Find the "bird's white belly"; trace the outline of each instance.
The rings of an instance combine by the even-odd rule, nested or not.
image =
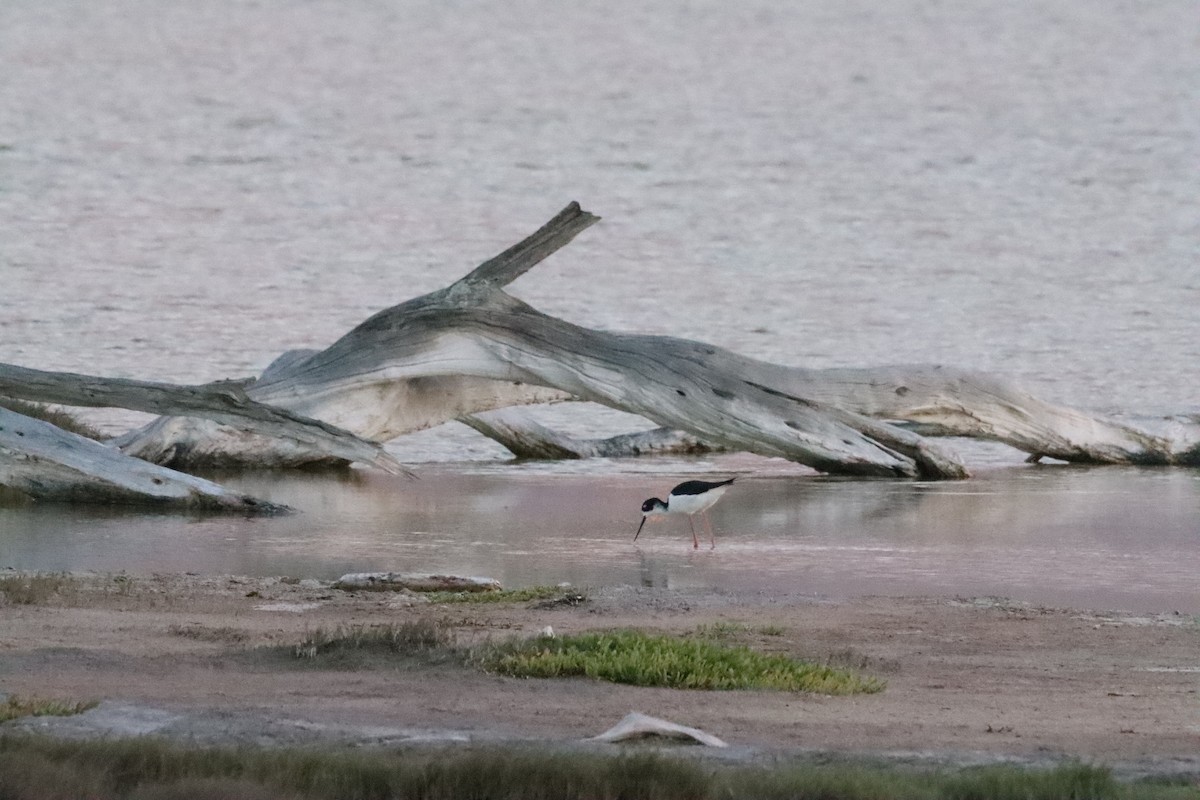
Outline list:
[[[723,486],[699,495],[671,495],[668,504],[668,513],[695,514],[705,510],[711,506],[721,497],[728,487]]]

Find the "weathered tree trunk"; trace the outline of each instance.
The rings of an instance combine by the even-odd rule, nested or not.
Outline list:
[[[378,444],[366,441],[355,435],[325,422],[303,417],[293,412],[255,402],[246,395],[242,382],[230,381],[191,386],[107,378],[69,373],[53,373],[0,363],[0,395],[30,401],[92,407],[117,407],[153,413],[184,413],[212,419],[243,431],[257,432],[293,442],[309,450],[321,452],[331,457],[371,464],[392,473],[402,473],[407,471]]]
[[[423,391],[422,380],[442,388],[447,380],[466,380],[467,394],[459,394],[447,419],[513,404],[496,387],[522,397],[535,395],[530,384],[640,414],[668,428],[683,430],[717,445],[801,461],[824,471],[866,475],[964,477],[966,469],[916,434],[745,379],[738,365],[758,363],[700,343],[668,338],[613,334],[586,329],[539,313],[501,290],[598,219],[572,204],[538,232],[447,288],[378,313],[325,350],[272,369],[246,391],[255,400],[324,419],[358,415],[364,394]],[[446,412],[446,402],[416,423],[423,426]],[[124,441],[123,447],[140,448],[140,442]]]
[[[4,424],[0,429],[0,483],[37,499],[169,505],[216,510],[261,513],[285,512],[287,508],[228,491],[218,485],[123,454],[116,447],[103,445],[2,408]],[[40,371],[0,363],[0,396],[72,405],[121,407],[144,411],[200,414],[229,424],[230,436],[247,438],[252,430],[272,435],[275,446],[303,450],[308,456],[362,461],[396,474],[408,472],[380,446],[326,423],[251,401],[238,382],[185,386]]]
[[[575,398],[632,412],[714,446],[788,458],[825,472],[860,475],[949,478],[966,477],[966,467],[921,434],[967,436],[1000,440],[1032,454],[1083,462],[1159,464],[1200,463],[1194,424],[1178,423],[1173,433],[1158,433],[1045,403],[1014,386],[983,374],[932,366],[906,366],[871,369],[806,370],[762,362],[696,341],[595,331],[542,314],[502,289],[597,220],[573,203],[539,231],[446,288],[377,313],[323,351],[288,355],[245,390],[250,399],[336,424],[374,441],[508,406]],[[297,463],[330,455],[298,447],[285,448],[256,436],[231,443],[210,423],[162,420],[119,441],[125,451],[172,463],[196,463],[224,455],[253,463]]]
[[[333,398],[367,385],[459,375],[550,386],[580,398],[626,410],[720,446],[795,460],[827,472],[876,475],[963,477],[966,469],[917,433],[884,421],[915,421],[920,432],[996,439],[1033,454],[1080,462],[1160,464],[1196,463],[1195,436],[1167,437],[1044,402],[1006,382],[980,373],[923,365],[870,369],[806,370],[753,360],[707,344],[673,338],[617,334],[589,330],[542,314],[501,290],[596,219],[573,204],[536,234],[449,287],[380,312],[327,349],[253,386],[251,396],[278,405],[302,404],[307,413],[322,417],[312,398]]]
[[[126,456],[93,440],[63,430],[49,423],[23,416],[0,406],[0,483],[33,497],[63,501],[148,504],[227,512],[272,514],[288,512],[287,507],[229,491],[212,482]]]

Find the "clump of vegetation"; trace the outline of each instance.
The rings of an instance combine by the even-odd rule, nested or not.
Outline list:
[[[882,691],[885,683],[873,678],[860,676],[847,670],[796,660],[783,655],[759,653],[743,646],[724,646],[706,639],[652,635],[630,629],[556,637],[544,637],[494,646],[485,650],[480,659],[486,669],[516,677],[587,677],[632,685],[695,689],[766,689],[841,694]]]
[[[739,622],[728,622],[722,621],[698,626],[695,635],[706,638],[719,639],[727,639],[736,638],[740,634],[756,634],[761,636],[778,637],[783,636],[786,630],[783,626],[772,624],[753,626]]]
[[[12,398],[0,397],[0,406],[16,413],[50,423],[66,431],[95,440],[101,440],[105,438],[99,430],[69,413],[60,409],[42,404],[28,402]]]
[[[716,639],[724,639],[731,638],[741,633],[745,633],[751,630],[749,626],[743,623],[724,621],[700,625],[696,628],[695,635],[703,638]]]
[[[464,592],[440,591],[421,593],[432,603],[456,603],[485,604],[502,603],[517,603],[535,601],[555,600],[567,596],[583,597],[576,593],[568,591],[558,586],[541,585],[516,589],[506,589],[482,592]]]
[[[233,748],[191,749],[149,738],[70,741],[20,735],[0,736],[0,798],[90,798],[97,800],[166,800],[290,798],[358,798],[362,800],[421,797],[425,800],[535,798],[578,800],[589,798],[645,797],[660,800],[713,800],[732,797],[847,800],[942,800],[980,798],[1035,800],[1196,800],[1194,787],[1117,782],[1106,768],[1073,763],[1050,770],[1027,770],[1009,766],[957,770],[878,767],[852,763],[774,767],[717,765],[653,754],[606,755],[521,748],[419,750],[406,752]]]
[[[130,576],[124,575],[116,575],[111,578],[111,586],[106,586],[106,593],[111,590],[113,594],[123,597],[131,597],[135,592],[135,581]]]
[[[0,593],[9,605],[38,605],[43,604],[60,595],[73,584],[69,576],[58,574],[34,574],[28,575],[16,574],[0,578]]]
[[[310,659],[326,658],[349,654],[366,655],[409,655],[422,654],[450,649],[455,643],[455,636],[452,627],[428,618],[398,623],[365,626],[359,625],[340,626],[332,630],[318,629],[307,635],[304,640],[292,648],[295,658]]]
[[[192,624],[187,626],[175,625],[170,625],[167,631],[173,635],[198,641],[235,643],[245,641],[248,637],[248,633],[243,630],[226,626],[216,627],[209,627],[197,624]]]
[[[70,716],[84,712],[96,706],[98,701],[83,701],[75,702],[33,697],[24,697],[16,695],[9,695],[0,704],[0,723],[23,717],[58,716]]]

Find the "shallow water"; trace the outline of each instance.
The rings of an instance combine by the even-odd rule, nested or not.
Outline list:
[[[284,349],[323,346],[378,309],[445,284],[534,229],[572,198],[605,220],[512,286],[514,293],[545,311],[588,326],[701,338],[758,358],[818,367],[933,361],[1009,374],[1050,400],[1106,411],[1158,414],[1196,409],[1200,373],[1200,136],[1200,61],[1191,0],[1098,5],[1080,0],[1027,4],[632,2],[594,4],[236,0],[191,4],[18,0],[0,8],[0,358],[34,367],[182,382],[255,374]],[[953,583],[956,591],[1195,609],[1177,580],[1197,563],[1195,474],[1012,468],[954,487],[820,481],[749,461],[756,475],[720,506],[721,549],[692,557],[664,534],[635,551],[617,533],[637,499],[630,472],[658,473],[660,485],[706,465],[670,461],[508,469],[440,468],[439,480],[407,486],[373,475],[354,485],[304,478],[243,484],[294,501],[305,513],[285,521],[194,520],[44,509],[0,512],[0,565],[147,570],[179,567],[327,574],[395,559],[388,536],[404,536],[409,566],[497,572],[510,581],[630,579],[781,585],[817,592],[907,590]],[[454,425],[395,445],[411,462],[495,461],[503,451]],[[548,419],[585,435],[615,431],[631,420],[590,409],[549,411]],[[439,509],[478,506],[480,531],[459,539],[419,515],[427,503]],[[494,504],[537,490],[573,513],[500,513]],[[970,452],[987,469],[1020,461],[1011,451]],[[95,417],[114,433],[138,418],[121,412]],[[826,516],[840,527],[813,539]]]
[[[305,509],[301,516],[273,519],[199,518],[61,509],[0,510],[5,537],[4,564],[23,568],[180,571],[333,577],[352,571],[440,571],[496,577],[509,586],[567,582],[583,587],[616,584],[744,589],[835,598],[867,594],[997,595],[1035,603],[1104,609],[1200,614],[1198,520],[1200,513],[1200,476],[1190,472],[1134,469],[1024,468],[987,470],[970,482],[940,483],[838,480],[795,474],[764,475],[741,457],[695,465],[731,471],[751,467],[711,512],[718,547],[693,550],[686,518],[672,518],[648,525],[634,544],[641,499],[668,491],[674,480],[662,475],[624,473],[616,463],[603,475],[514,467],[492,470],[433,468],[416,482],[363,472],[344,477],[260,477],[231,480],[232,485]]]

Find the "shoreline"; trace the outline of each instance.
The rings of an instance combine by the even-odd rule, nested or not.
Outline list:
[[[77,717],[19,719],[0,726],[0,731],[33,730],[57,736],[156,735],[197,744],[335,745],[526,744],[577,743],[600,733],[632,710],[698,728],[728,741],[730,750],[703,752],[721,758],[860,758],[948,765],[1001,762],[1046,766],[1078,759],[1105,764],[1120,776],[1200,774],[1200,743],[1195,652],[1200,620],[1179,614],[1150,616],[1043,607],[991,598],[861,597],[837,602],[797,595],[612,586],[580,589],[584,603],[429,603],[412,593],[339,591],[326,581],[185,574],[142,576],[94,574],[64,579],[59,589],[25,603],[0,594],[7,636],[0,652],[0,687],[9,694],[100,701],[100,706]],[[722,631],[731,643],[857,669],[889,682],[882,694],[839,697],[757,691],[706,692],[626,686],[586,680],[518,680],[483,673],[466,666],[405,664],[345,669],[289,664],[262,654],[295,643],[314,629],[385,623],[433,617],[453,627],[460,644],[536,634],[548,625],[560,633],[631,626],[663,632]]]

